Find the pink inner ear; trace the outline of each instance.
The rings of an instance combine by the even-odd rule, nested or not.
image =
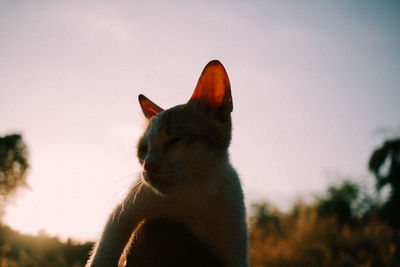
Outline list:
[[[228,76],[225,69],[219,61],[215,60],[208,63],[204,69],[199,79],[191,99],[194,99],[204,101],[210,106],[215,109],[224,105],[228,102],[232,101],[231,97],[230,84]]]
[[[162,111],[164,110],[151,101],[146,97],[144,95],[140,94],[139,97],[139,102],[141,106],[142,110],[144,114],[147,118],[151,118],[153,117]]]

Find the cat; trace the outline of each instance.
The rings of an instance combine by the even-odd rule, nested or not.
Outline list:
[[[231,140],[231,114],[233,107],[229,78],[223,65],[216,59],[206,65],[200,77],[190,100],[185,104],[164,110],[144,96],[139,94],[139,103],[148,123],[144,132],[138,143],[137,156],[143,169],[131,190],[122,203],[117,206],[106,225],[101,238],[97,243],[87,263],[86,267],[108,266],[173,266],[211,266],[248,267],[248,242],[245,207],[241,185],[237,174],[229,160],[228,148]],[[124,249],[127,253],[122,257]]]

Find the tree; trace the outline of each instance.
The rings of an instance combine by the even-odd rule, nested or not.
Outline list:
[[[266,202],[262,202],[260,203],[256,203],[252,204],[251,209],[252,207],[252,216],[250,220],[251,220],[252,225],[260,226],[264,226],[267,224],[271,223],[275,225],[278,225],[279,221],[279,213],[277,209],[270,204]]]
[[[380,190],[387,185],[391,186],[391,191],[388,199],[381,209],[381,215],[390,221],[395,228],[400,228],[400,215],[399,211],[400,205],[400,138],[396,138],[385,141],[383,145],[375,150],[372,154],[369,161],[369,170],[375,175],[377,182],[377,189]]]
[[[340,223],[348,223],[352,222],[353,218],[353,207],[359,195],[359,189],[357,185],[349,181],[345,181],[338,187],[334,186],[330,186],[327,192],[327,196],[321,199],[318,204],[318,214],[322,216],[331,216],[333,215],[338,217]]]
[[[29,166],[27,159],[27,149],[21,135],[17,134],[9,135],[0,138],[0,218],[3,213],[5,205],[10,196],[14,194],[19,187],[27,186],[26,179],[26,173]]]

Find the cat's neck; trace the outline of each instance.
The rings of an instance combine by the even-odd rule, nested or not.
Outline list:
[[[213,164],[208,167],[210,168],[204,168],[204,172],[197,174],[193,177],[192,182],[186,186],[180,191],[175,192],[172,197],[182,198],[185,194],[189,197],[194,196],[200,197],[204,197],[208,194],[214,194],[220,192],[220,188],[225,186],[231,182],[237,180],[237,174],[233,168],[226,153],[224,156],[219,158],[220,159],[213,160]]]

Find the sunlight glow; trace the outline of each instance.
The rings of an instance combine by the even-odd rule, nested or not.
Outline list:
[[[398,50],[400,23],[394,9],[379,3],[331,3],[315,1],[300,3],[250,1],[245,3],[188,1],[179,5],[163,3],[115,3],[100,1],[94,5],[87,3],[57,3],[44,0],[27,3],[4,1],[0,3],[0,117],[0,135],[16,132],[22,133],[29,150],[30,169],[28,175],[29,190],[22,190],[8,206],[3,222],[21,232],[35,234],[42,230],[51,235],[80,240],[94,239],[100,232],[108,215],[129,189],[140,169],[136,157],[136,144],[145,122],[137,100],[138,94],[143,94],[164,108],[187,102],[204,65],[212,59],[218,59],[223,63],[230,77],[234,107],[231,158],[240,175],[248,204],[261,199],[267,199],[285,207],[300,196],[312,195],[326,187],[328,180],[323,174],[328,170],[338,170],[355,177],[367,177],[366,158],[382,138],[371,136],[376,127],[394,127],[400,122],[400,93],[398,89],[400,62]]]

